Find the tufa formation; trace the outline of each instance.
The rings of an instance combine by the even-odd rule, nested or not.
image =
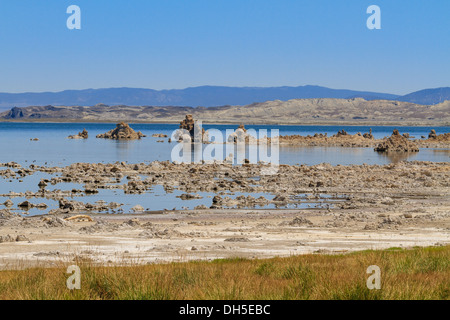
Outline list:
[[[123,122],[120,123],[118,123],[115,129],[113,129],[106,133],[97,135],[96,138],[100,138],[118,140],[131,140],[140,139],[143,137],[147,137],[139,131],[139,132],[134,131],[129,125]]]
[[[378,152],[419,152],[419,148],[418,148],[417,144],[409,140],[404,136],[400,135],[399,131],[395,128],[392,135],[377,146],[374,150]]]
[[[184,120],[181,121],[179,129],[176,135],[178,141],[187,141],[204,142],[208,142],[208,137],[206,132],[204,128],[199,125],[193,118],[192,114],[187,114]]]
[[[85,129],[83,129],[83,131],[78,133],[77,135],[71,135],[67,138],[70,139],[88,139],[88,131]]]

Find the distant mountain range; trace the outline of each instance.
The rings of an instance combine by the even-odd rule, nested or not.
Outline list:
[[[370,92],[327,88],[325,87],[308,85],[295,87],[240,87],[204,86],[182,89],[160,90],[133,88],[115,88],[101,89],[69,90],[58,92],[26,93],[0,93],[0,109],[10,109],[14,107],[39,106],[51,105],[56,106],[93,106],[101,103],[107,105],[152,106],[188,106],[195,107],[199,106],[208,107],[230,105],[246,105],[254,103],[276,100],[284,101],[294,99],[327,98],[347,99],[354,98],[363,98],[367,100],[396,100],[420,104],[433,105],[450,99],[450,87],[422,90],[403,96],[385,93]]]
[[[444,88],[428,89],[422,90],[408,94],[404,96],[397,98],[398,101],[402,101],[425,105],[432,105],[440,103],[450,99],[450,87],[442,87]]]

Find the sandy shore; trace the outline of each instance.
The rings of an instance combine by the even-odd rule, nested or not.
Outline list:
[[[357,250],[402,247],[443,245],[450,243],[450,227],[449,202],[442,206],[427,206],[427,209],[412,209],[412,218],[406,218],[403,212],[389,212],[381,214],[351,210],[345,210],[338,213],[310,210],[301,212],[294,210],[217,210],[174,212],[164,214],[119,216],[95,216],[93,222],[66,222],[49,224],[38,218],[13,219],[0,228],[1,234],[20,235],[27,237],[25,241],[0,243],[0,266],[7,269],[31,266],[53,266],[78,260],[107,265],[135,263],[144,264],[161,262],[238,257],[253,258],[260,258],[311,253],[343,253]]]

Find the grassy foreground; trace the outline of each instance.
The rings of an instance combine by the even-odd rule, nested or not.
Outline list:
[[[307,255],[261,260],[227,259],[208,262],[195,262],[119,267],[97,267],[80,263],[81,273],[81,289],[71,291],[66,288],[66,281],[69,276],[66,272],[67,265],[56,268],[35,268],[22,270],[0,271],[0,299],[265,299],[446,299],[450,299],[450,245],[445,247],[417,248],[409,250],[391,249],[380,251],[365,251],[342,255]],[[369,275],[366,271],[369,265],[378,265],[381,270],[381,290],[370,290],[365,286]]]

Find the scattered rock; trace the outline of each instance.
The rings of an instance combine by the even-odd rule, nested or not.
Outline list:
[[[78,230],[81,232],[90,234],[100,232],[111,232],[116,231],[119,229],[119,225],[105,221],[100,220],[96,222],[96,224],[89,226],[83,227]]]
[[[122,225],[133,227],[139,227],[141,224],[139,220],[140,219],[131,219],[122,223],[124,224]]]
[[[3,204],[4,206],[9,207],[13,206],[13,202],[12,201],[8,199],[9,200],[6,200]]]
[[[0,236],[0,243],[11,242],[15,242],[15,238],[11,237],[13,236],[7,235],[5,236]]]
[[[290,226],[294,226],[309,225],[313,225],[313,223],[309,220],[303,217],[295,217],[289,224]]]
[[[88,139],[88,131],[85,129],[83,129],[83,131],[78,133],[77,135],[71,135],[67,138],[70,139]]]
[[[247,238],[243,237],[231,237],[233,238],[228,238],[223,241],[230,242],[247,242],[251,241]]]
[[[287,198],[284,196],[279,194],[275,196],[272,200],[274,202],[287,202]]]
[[[34,207],[34,205],[28,201],[24,201],[24,202],[18,204],[18,208],[26,210],[28,210]]]
[[[30,241],[26,236],[22,235],[17,235],[16,239],[14,240],[17,242],[25,241],[29,242]]]
[[[432,129],[428,136],[429,139],[436,139],[437,137],[436,131],[433,129]]]
[[[38,183],[38,187],[43,188],[44,188],[48,185],[46,181],[42,180]]]
[[[188,194],[181,194],[180,196],[176,196],[179,198],[183,200],[202,199],[203,197],[197,194],[196,195]]]
[[[140,132],[136,132],[127,124],[123,122],[117,124],[116,128],[104,134],[100,134],[95,137],[100,138],[118,140],[131,140],[140,139],[146,136]]]
[[[202,205],[195,206],[194,209],[197,210],[204,210],[208,209],[208,207],[202,204]]]
[[[130,209],[134,212],[141,212],[145,211],[144,207],[143,207],[140,205],[136,205]]]
[[[66,227],[71,226],[71,224],[63,219],[59,217],[45,217],[41,220],[47,225],[45,226],[55,228],[62,227]]]

